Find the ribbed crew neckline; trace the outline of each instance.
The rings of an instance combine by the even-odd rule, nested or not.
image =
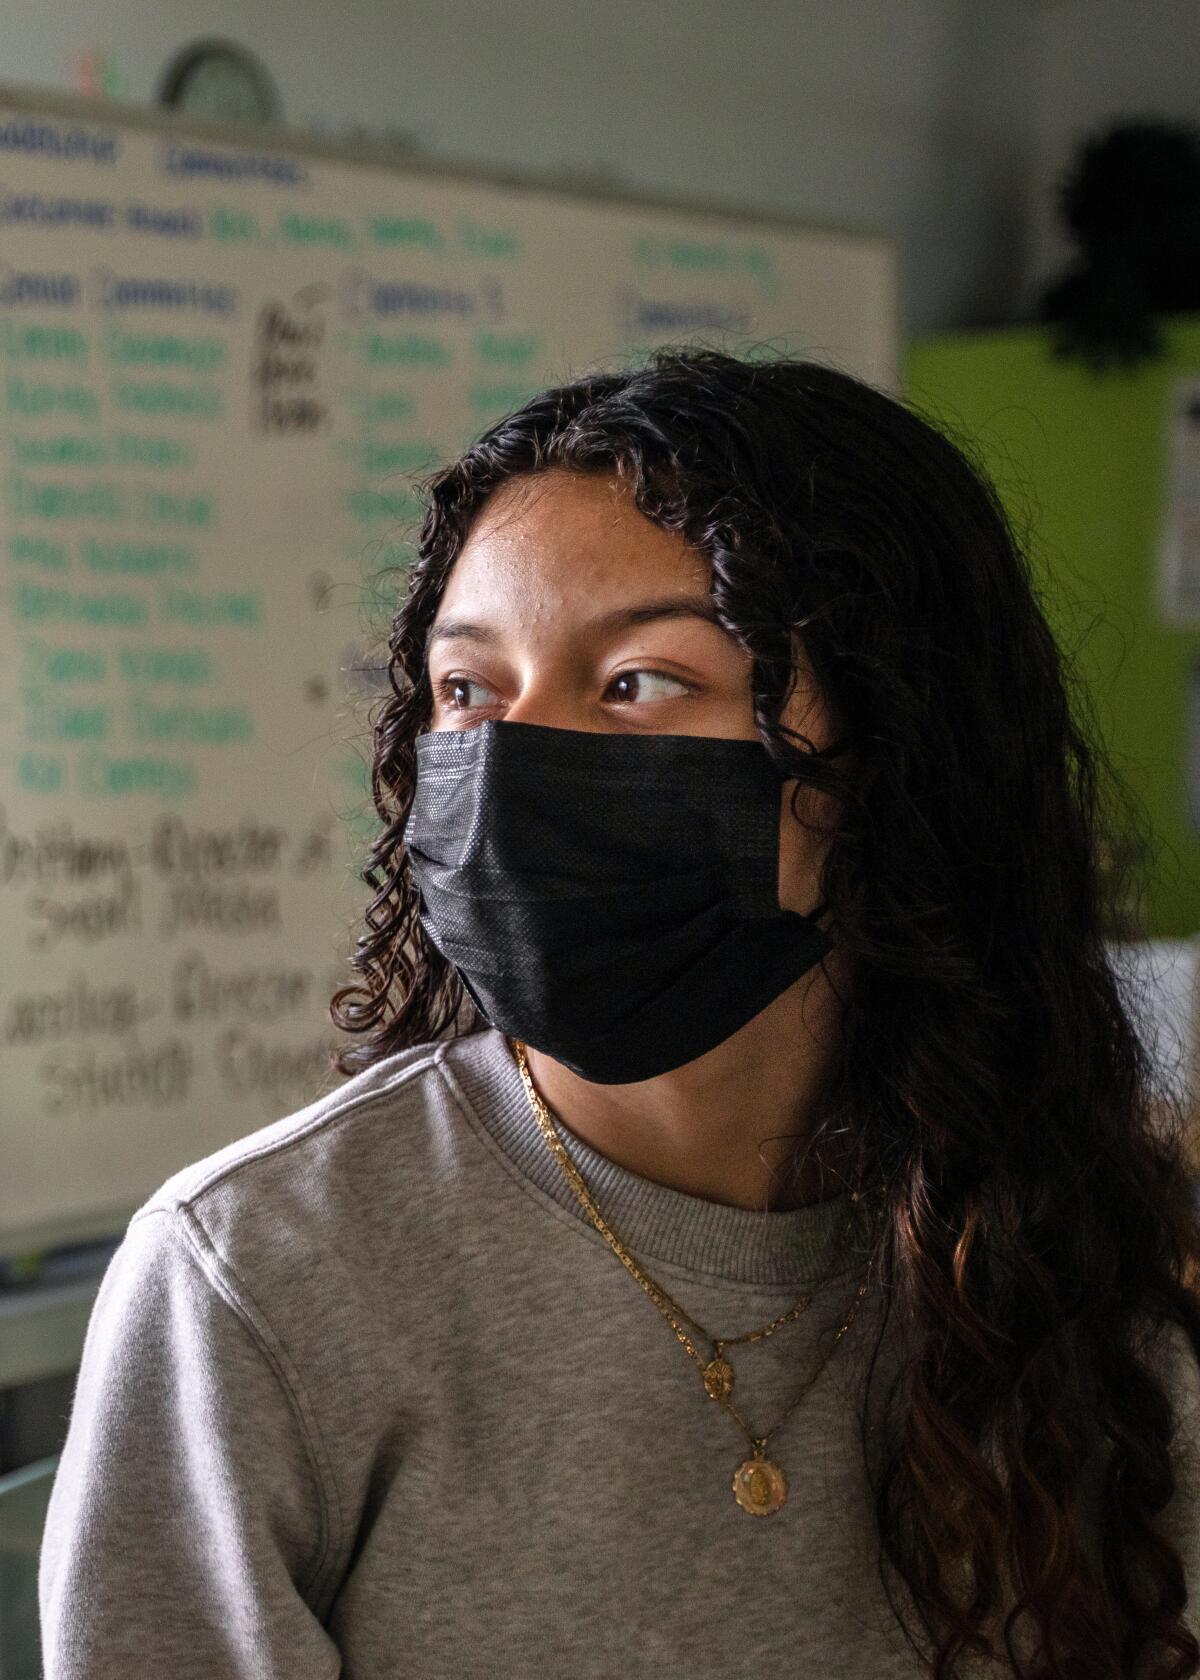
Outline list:
[[[840,1276],[863,1261],[861,1222],[852,1242],[842,1241],[853,1206],[847,1194],[795,1209],[759,1212],[694,1196],[635,1174],[593,1148],[552,1110],[558,1134],[607,1224],[636,1259],[655,1260],[702,1278],[757,1285],[812,1285]],[[608,1246],[564,1176],[532,1111],[516,1062],[503,1034],[491,1028],[445,1042],[438,1056],[452,1083],[459,1086],[473,1117],[523,1177],[577,1219],[600,1245]]]

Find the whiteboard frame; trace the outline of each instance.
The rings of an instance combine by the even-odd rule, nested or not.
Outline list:
[[[591,177],[584,170],[506,171],[466,160],[436,158],[416,147],[409,154],[372,144],[330,141],[286,125],[239,126],[205,120],[170,108],[104,100],[0,82],[0,104],[27,112],[97,125],[129,126],[146,132],[188,137],[233,148],[281,151],[323,161],[388,170],[399,176],[434,183],[445,182],[509,190],[573,205],[641,210],[724,221],[731,226],[756,227],[774,232],[849,242],[873,249],[890,261],[891,318],[886,322],[898,387],[901,346],[898,239],[893,233],[796,216],[765,208],[740,206],[702,196],[661,194]]]

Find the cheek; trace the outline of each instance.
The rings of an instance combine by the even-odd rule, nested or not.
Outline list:
[[[790,804],[790,790],[793,784],[785,784],[781,794],[780,817],[779,874],[778,880],[779,900],[782,908],[799,911],[804,909],[806,848],[804,831],[793,817]]]
[[[821,866],[831,840],[819,830],[805,826],[792,812],[792,793],[799,784],[795,780],[783,783],[780,800],[779,898],[782,908],[805,914],[816,906]],[[804,788],[797,803],[800,814],[806,823],[829,824],[831,802],[828,795]]]

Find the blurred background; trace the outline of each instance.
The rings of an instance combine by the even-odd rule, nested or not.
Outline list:
[[[1193,0],[583,0],[345,0],[338,6],[89,0],[66,10],[9,7],[0,98],[0,1146],[0,1680],[37,1676],[36,1551],[88,1317],[104,1267],[135,1207],[172,1172],[329,1089],[325,1008],[361,904],[366,722],[380,683],[379,645],[419,518],[419,475],[528,393],[558,378],[685,339],[828,359],[914,402],[988,468],[1028,549],[1049,616],[1085,683],[1111,755],[1137,802],[1104,836],[1111,948],[1159,1065],[1164,1100],[1196,1113],[1200,1010],[1200,10]]]

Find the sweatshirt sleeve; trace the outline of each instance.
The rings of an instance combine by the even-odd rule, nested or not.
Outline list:
[[[337,1538],[331,1527],[333,1497],[321,1446],[281,1349],[250,1298],[236,1289],[188,1209],[168,1207],[136,1214],[105,1273],[89,1321],[67,1434],[51,1493],[39,1560],[38,1590],[45,1680],[129,1680],[130,1675],[168,1675],[174,1680],[328,1680],[342,1671],[337,1648],[309,1604]]]

